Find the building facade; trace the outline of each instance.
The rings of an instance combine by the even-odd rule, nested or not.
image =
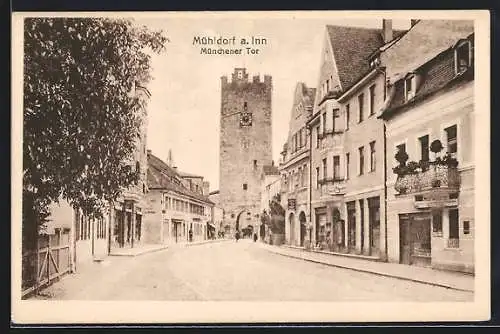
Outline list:
[[[304,246],[306,240],[310,240],[308,233],[308,222],[310,222],[310,209],[309,205],[310,193],[310,139],[309,132],[306,125],[307,121],[312,114],[316,89],[312,88],[308,88],[304,83],[298,83],[295,88],[294,97],[289,124],[289,131],[287,141],[283,148],[281,162],[279,167],[283,186],[281,189],[281,202],[286,209],[285,218],[285,239],[288,244],[298,246]]]
[[[129,162],[132,167],[139,175],[139,179],[134,185],[123,189],[122,193],[109,209],[111,226],[109,230],[110,237],[109,244],[110,251],[115,248],[131,248],[140,246],[143,242],[143,221],[144,209],[146,204],[145,197],[148,191],[147,184],[147,154],[146,150],[147,144],[147,114],[146,105],[151,95],[146,88],[136,85],[135,92],[139,99],[138,107],[142,120],[139,135],[136,141],[136,148],[132,157]]]
[[[153,244],[173,244],[195,241],[208,240],[209,232],[214,230],[212,212],[214,204],[203,193],[203,188],[198,188],[197,192],[185,187],[182,174],[148,151],[148,185],[149,191],[146,196],[147,200],[147,214],[145,220],[145,226],[144,237],[147,242]]]
[[[390,20],[384,20],[382,29],[375,29],[335,26],[327,26],[325,35],[313,116],[309,119],[307,124],[311,134],[311,211],[313,223],[313,240],[316,247],[325,248],[335,252],[344,252],[381,258],[385,258],[385,234],[381,224],[384,220],[384,173],[384,136],[383,123],[376,117],[385,100],[385,79],[383,71],[372,58],[372,54],[382,47],[391,43],[402,35],[404,31],[393,31]]]
[[[473,21],[420,21],[382,59],[392,71],[390,76],[391,98],[380,117],[385,120],[387,131],[387,207],[388,259],[392,262],[474,273],[474,50]],[[413,47],[418,48],[425,57],[412,58],[408,53]],[[406,54],[405,66],[396,60],[398,54]],[[430,42],[422,46],[423,35]]]
[[[230,233],[234,233],[238,229],[248,225],[254,225],[255,221],[259,221],[261,193],[261,182],[260,178],[263,166],[272,165],[272,81],[269,75],[264,76],[264,81],[261,81],[259,76],[254,76],[250,82],[245,68],[237,68],[233,72],[231,82],[225,75],[221,79],[220,159],[220,192],[219,197],[221,206],[225,213],[226,224],[230,226]]]

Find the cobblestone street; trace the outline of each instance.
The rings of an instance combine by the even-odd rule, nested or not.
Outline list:
[[[185,247],[176,247],[166,250],[134,257],[108,257],[103,263],[95,263],[80,269],[78,274],[69,276],[45,290],[37,299],[92,300],[132,300],[199,301],[203,300],[218,301],[473,301],[473,293],[459,291],[344,269],[336,268],[286,257],[270,252],[258,244],[249,240],[229,241]]]

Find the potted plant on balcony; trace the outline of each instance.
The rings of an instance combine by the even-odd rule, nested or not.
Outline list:
[[[431,143],[430,148],[431,152],[435,153],[434,154],[435,159],[433,163],[432,163],[434,171],[434,177],[431,182],[431,186],[434,188],[440,187],[441,185],[441,181],[437,176],[437,170],[438,166],[442,164],[442,159],[437,155],[442,151],[443,147],[443,146],[440,140],[436,139]]]
[[[436,139],[431,143],[430,148],[430,149],[432,153],[433,151],[435,160],[439,159],[438,158],[438,153],[442,152],[443,146],[440,140]]]
[[[406,193],[408,186],[407,182],[405,182],[405,178],[402,177],[408,173],[408,167],[406,166],[406,162],[409,158],[407,153],[403,150],[398,150],[398,151],[395,155],[395,160],[399,163],[398,166],[397,166],[393,168],[393,172],[398,176],[396,181],[395,188],[400,194],[402,194]]]

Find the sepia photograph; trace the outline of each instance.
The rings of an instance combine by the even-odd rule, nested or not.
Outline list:
[[[441,321],[488,320],[490,311],[489,124],[489,15],[487,11],[273,12],[13,13],[12,197],[12,314],[14,323],[139,323]]]

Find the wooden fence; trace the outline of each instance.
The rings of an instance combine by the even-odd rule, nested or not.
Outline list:
[[[22,298],[33,293],[37,293],[41,287],[49,285],[53,281],[60,278],[63,275],[71,271],[70,233],[70,229],[56,229],[54,234],[46,235],[40,235],[38,242],[38,251],[34,250],[23,253],[22,266]]]

